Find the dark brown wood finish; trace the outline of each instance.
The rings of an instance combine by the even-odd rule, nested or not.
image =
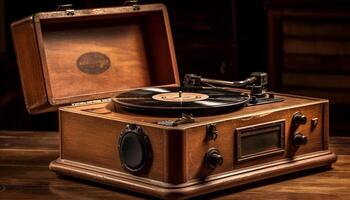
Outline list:
[[[350,39],[349,34],[350,28],[349,23],[350,17],[349,10],[350,6],[349,2],[343,1],[316,1],[312,0],[292,1],[285,1],[265,0],[264,2],[268,18],[268,58],[270,81],[270,89],[283,92],[329,99],[330,101],[331,129],[333,134],[341,134],[349,131],[349,124],[346,120],[346,114],[350,108],[349,88],[350,44]]]
[[[152,197],[142,195],[110,187],[100,184],[64,177],[60,177],[48,169],[47,165],[50,161],[58,156],[58,133],[36,132],[8,132],[0,131],[0,188],[0,198],[9,200],[22,199],[32,200],[45,199],[73,199],[77,200],[82,199],[103,199],[107,200],[111,199],[125,199],[129,200],[144,199],[152,199]],[[195,199],[213,199],[222,200],[249,199],[262,200],[268,198],[272,200],[289,199],[329,199],[340,200],[350,198],[350,193],[348,189],[350,185],[349,179],[350,175],[350,138],[330,137],[330,150],[338,154],[338,161],[333,165],[331,170],[316,169],[304,171],[245,185],[234,189],[230,189],[201,196]]]

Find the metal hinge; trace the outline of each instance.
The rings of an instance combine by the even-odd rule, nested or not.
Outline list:
[[[192,114],[188,114],[182,113],[182,117],[175,120],[166,120],[157,122],[158,125],[160,125],[174,127],[182,124],[193,123],[195,122],[195,120]]]
[[[107,98],[109,99],[102,99],[96,100],[86,101],[73,103],[70,105],[75,106],[80,106],[89,105],[101,103],[106,103],[111,102],[111,98]]]
[[[133,8],[133,10],[140,10],[140,5],[139,0],[125,0],[124,4],[122,5],[126,6],[131,5]]]
[[[65,11],[66,13],[66,15],[74,15],[75,13],[74,9],[72,7],[74,6],[71,4],[62,4],[64,5],[59,5],[56,10],[57,11]]]

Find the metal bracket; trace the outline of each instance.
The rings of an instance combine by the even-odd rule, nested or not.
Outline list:
[[[72,8],[73,6],[73,4],[62,4],[64,5],[59,5],[56,10],[57,11],[65,11],[66,13],[66,15],[74,15],[75,13],[74,9]]]
[[[209,140],[216,140],[216,139],[218,135],[218,130],[217,132],[216,124],[209,124],[209,126],[208,124],[206,128],[207,138]]]
[[[193,123],[195,122],[195,119],[194,119],[192,114],[188,114],[182,113],[182,117],[175,120],[166,120],[157,122],[157,124],[165,126],[169,126],[172,127],[180,125],[180,124]]]
[[[92,104],[105,103],[111,102],[111,99],[109,98],[105,99],[102,99],[87,101],[72,103],[71,106],[77,107],[77,106],[92,105]]]
[[[140,10],[140,5],[139,0],[126,0],[123,5],[126,6],[130,5],[133,7],[133,11],[134,10],[137,11],[135,10]]]

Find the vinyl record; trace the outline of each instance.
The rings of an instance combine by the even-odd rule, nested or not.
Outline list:
[[[126,109],[135,111],[146,112],[150,114],[160,113],[190,113],[194,114],[202,112],[213,111],[221,112],[222,111],[229,111],[243,107],[249,100],[249,95],[241,92],[224,90],[217,88],[211,88],[207,89],[188,87],[189,88],[181,87],[150,87],[134,90],[133,90],[120,94],[113,99],[114,102]]]

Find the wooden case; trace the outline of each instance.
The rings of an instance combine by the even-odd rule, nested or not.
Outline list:
[[[67,106],[59,110],[61,139],[60,148],[60,157],[49,165],[51,169],[59,173],[99,182],[165,199],[183,199],[256,181],[284,174],[322,166],[330,166],[336,159],[336,155],[328,150],[328,100],[288,95],[274,94],[280,98],[284,98],[283,102],[246,107],[237,111],[211,116],[195,117],[195,122],[171,127],[160,125],[156,122],[177,119],[169,117],[149,115],[129,112],[118,107],[114,107],[113,103],[103,103],[75,106]],[[141,174],[133,174],[123,167],[123,160],[120,155],[119,145],[124,129],[131,125],[137,125],[148,138],[153,156],[150,160],[150,168]],[[215,148],[223,158],[222,164],[212,168],[208,167],[207,158],[209,151]],[[301,134],[309,139],[306,145],[295,145],[293,137],[297,134]],[[305,124],[294,125],[294,115],[299,112],[307,117]],[[208,129],[211,125],[216,127],[217,135],[216,139],[210,139]],[[267,142],[267,148],[261,148],[261,144]],[[246,147],[254,141],[254,146]]]
[[[172,127],[163,126],[156,123],[165,120],[176,120],[176,118],[127,112],[115,105],[102,101],[122,91],[146,86],[176,86],[180,83],[167,12],[165,7],[159,4],[137,6],[83,10],[73,10],[39,13],[12,24],[12,30],[27,108],[32,113],[45,112],[59,107],[60,147],[60,157],[50,164],[50,169],[63,174],[96,181],[162,198],[181,199],[203,194],[271,177],[315,167],[328,166],[336,160],[336,155],[328,150],[328,101],[326,100],[278,94],[274,95],[285,100],[277,103],[245,107],[237,111],[219,115],[195,117],[195,122]],[[149,168],[138,175],[126,169],[118,150],[125,131],[132,126],[143,133],[136,132],[151,148],[147,151]],[[216,155],[220,153],[223,159],[220,166],[208,167],[208,156],[211,150],[217,150]],[[295,134],[302,134],[310,140],[306,145],[293,145]],[[294,126],[294,115],[300,111],[308,120],[301,125]],[[251,142],[250,137],[255,141],[264,140],[266,144],[261,149],[250,146]],[[216,126],[217,139],[210,138],[209,126]]]
[[[142,5],[136,8],[132,6],[82,10],[73,10],[50,12],[42,12],[13,23],[11,27],[24,94],[27,108],[30,113],[38,113],[56,110],[60,106],[77,102],[108,98],[112,97],[116,92],[127,89],[150,86],[169,85],[178,85],[179,81],[177,65],[167,11],[165,6],[161,4],[151,4],[149,5]]]

